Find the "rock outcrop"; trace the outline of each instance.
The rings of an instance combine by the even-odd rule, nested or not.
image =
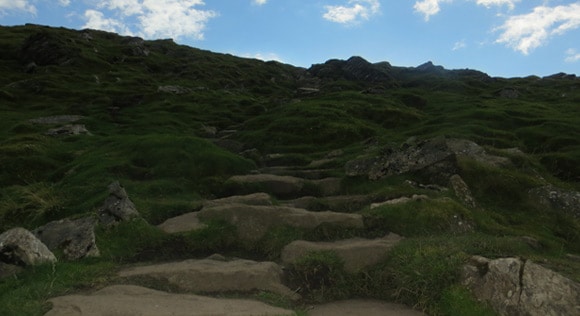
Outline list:
[[[504,258],[492,260],[483,257],[475,256],[463,270],[463,282],[474,294],[478,299],[486,301],[501,315],[527,315],[531,316],[560,315],[580,315],[580,284],[535,263],[517,258]]]
[[[461,156],[470,158],[487,165],[496,166],[502,166],[510,164],[509,158],[490,155],[480,146],[471,141],[459,139],[446,139],[439,137],[413,144],[408,144],[399,149],[391,148],[383,155],[357,158],[348,162],[345,166],[347,176],[356,176],[365,175],[373,181],[384,177],[412,172],[417,172],[429,178],[430,181],[447,186],[450,177],[458,172],[457,157]]]
[[[23,228],[14,228],[5,232],[0,235],[0,261],[8,264],[24,266],[40,265],[46,263],[55,263],[57,260],[53,253],[33,234],[29,231]]]
[[[126,285],[114,285],[102,289],[90,295],[72,295],[53,298],[48,301],[52,304],[52,309],[44,316],[83,316],[106,315],[143,316],[158,316],[181,315],[195,316],[216,315],[226,315],[249,316],[259,315],[268,316],[291,316],[296,314],[292,311],[270,306],[254,300],[214,298],[188,294],[172,294],[165,292],[148,289],[143,287]]]
[[[459,175],[456,174],[450,177],[450,186],[454,191],[456,196],[462,204],[470,208],[476,208],[477,206],[476,202],[472,195],[471,191],[469,187]]]
[[[319,316],[354,315],[375,316],[427,316],[423,313],[412,309],[403,305],[373,300],[344,300],[346,301],[332,302],[321,305],[315,306],[308,313],[309,316]]]
[[[391,233],[385,237],[373,240],[360,238],[347,239],[333,242],[313,242],[300,240],[292,242],[283,248],[281,256],[283,264],[291,264],[311,252],[324,251],[332,251],[343,260],[345,271],[354,273],[360,270],[374,265],[386,259],[390,250],[402,240],[400,236]]]
[[[125,190],[117,180],[108,186],[109,194],[103,205],[98,212],[100,223],[106,226],[111,226],[123,221],[127,221],[140,216],[140,215],[132,201],[129,198]]]
[[[530,197],[545,207],[553,209],[553,210],[573,217],[580,220],[580,192],[559,188],[551,185],[531,189],[529,192]]]
[[[75,260],[87,257],[93,257],[101,255],[95,241],[95,227],[97,223],[96,219],[92,217],[86,217],[78,219],[65,219],[51,222],[34,230],[33,233],[51,250],[62,249],[65,256],[68,260]]]

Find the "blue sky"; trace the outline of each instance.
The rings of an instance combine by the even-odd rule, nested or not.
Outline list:
[[[15,25],[32,23],[78,29],[93,28],[142,37],[147,39],[172,38],[178,43],[218,52],[268,60],[275,60],[304,67],[333,58],[347,59],[355,54],[372,62],[387,61],[396,66],[416,66],[430,60],[449,69],[471,68],[483,71],[493,76],[516,77],[531,75],[543,76],[561,72],[580,74],[580,1],[550,0],[254,0],[0,0],[0,25]]]

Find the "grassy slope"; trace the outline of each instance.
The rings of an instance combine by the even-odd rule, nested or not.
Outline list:
[[[383,144],[399,144],[414,135],[422,139],[440,135],[467,138],[484,145],[500,148],[517,147],[530,154],[526,157],[512,157],[516,164],[509,170],[490,169],[471,161],[463,161],[461,173],[485,211],[468,211],[458,203],[442,199],[452,194],[433,195],[441,201],[431,205],[416,205],[379,209],[371,215],[381,219],[376,231],[352,232],[317,231],[310,234],[280,227],[251,250],[237,244],[228,225],[213,222],[207,230],[187,236],[167,237],[142,221],[121,226],[114,231],[99,231],[98,243],[104,254],[102,258],[30,269],[28,274],[0,282],[0,309],[15,315],[38,315],[47,307],[42,305],[45,298],[106,284],[117,263],[203,256],[218,251],[249,257],[273,259],[286,242],[299,238],[325,240],[352,235],[373,236],[392,230],[409,237],[386,263],[359,275],[345,275],[333,256],[310,258],[295,268],[297,283],[322,264],[328,269],[316,288],[312,288],[307,299],[322,300],[351,296],[394,298],[438,314],[490,313],[457,285],[457,268],[471,253],[489,256],[523,256],[534,259],[547,259],[548,265],[576,279],[580,279],[580,266],[566,260],[564,253],[580,253],[580,223],[545,211],[530,203],[524,191],[540,184],[534,174],[567,188],[579,190],[580,162],[580,81],[571,79],[542,79],[535,77],[507,79],[419,73],[396,67],[390,68],[398,84],[385,86],[339,79],[320,81],[321,92],[306,97],[295,94],[297,88],[316,82],[301,69],[272,62],[266,63],[179,46],[168,40],[145,42],[149,56],[133,56],[129,39],[93,30],[89,41],[76,31],[28,26],[0,28],[0,231],[19,225],[32,228],[51,220],[94,212],[104,199],[107,183],[120,179],[148,223],[155,224],[173,216],[196,209],[200,200],[220,193],[222,181],[232,174],[244,174],[256,167],[256,162],[223,150],[203,138],[203,126],[239,129],[238,139],[264,153],[291,152],[304,161],[334,149],[345,149],[344,160],[357,156],[366,147],[360,142],[373,138]],[[25,73],[20,50],[27,36],[42,32],[67,62],[63,65],[40,65],[34,74]],[[30,124],[28,119],[60,114],[75,114],[87,116],[81,121],[94,136],[49,137],[42,134],[49,127]],[[345,181],[345,192],[397,197],[402,194],[423,193],[403,185],[406,175],[373,183],[357,178]],[[477,233],[448,237],[446,230],[430,224],[436,220],[444,221],[451,210],[463,212],[477,224]],[[180,96],[156,91],[159,86],[180,85],[192,90]],[[537,238],[545,247],[536,251],[516,237],[525,235]],[[502,88],[516,89],[521,95],[516,99],[499,98]],[[370,88],[381,91],[376,94],[360,93]],[[325,284],[334,290],[324,290]]]

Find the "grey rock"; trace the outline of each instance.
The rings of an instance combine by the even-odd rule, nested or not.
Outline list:
[[[5,262],[0,261],[0,280],[14,276],[21,272],[24,269],[21,267],[16,265],[4,263]]]
[[[477,204],[471,193],[471,192],[468,186],[464,181],[459,175],[456,174],[450,177],[450,186],[454,191],[457,198],[466,206],[470,208],[476,208]]]
[[[62,249],[65,256],[68,260],[75,260],[87,257],[98,257],[100,253],[95,241],[95,227],[97,223],[96,219],[92,217],[86,217],[78,219],[65,219],[51,222],[32,231],[49,249],[53,251],[58,249]]]
[[[264,174],[257,174],[255,175],[240,175],[231,177],[227,181],[233,186],[240,189],[240,193],[250,193],[245,191],[247,187],[258,187],[273,195],[284,198],[300,196],[306,180],[300,178],[289,176],[283,176]]]
[[[186,232],[198,230],[205,228],[208,225],[203,224],[199,219],[196,212],[192,212],[184,214],[168,219],[157,227],[163,231],[163,232],[171,234],[176,233]]]
[[[322,251],[332,251],[343,260],[345,271],[353,273],[379,263],[387,258],[391,249],[399,243],[402,238],[395,234],[389,234],[383,238],[373,239],[354,238],[332,242],[313,242],[300,240],[292,242],[283,248],[281,256],[283,264],[291,264],[311,252]]]
[[[146,277],[172,286],[181,291],[200,293],[226,293],[231,292],[248,293],[260,290],[268,291],[294,299],[299,299],[298,295],[282,284],[283,272],[282,267],[273,262],[262,262],[240,259],[229,261],[209,259],[198,260],[192,259],[185,261],[138,267],[126,269],[119,272],[120,277],[131,279],[137,277],[141,278]]]
[[[483,257],[475,256],[468,265],[464,266],[462,276],[462,281],[474,294],[478,299],[486,301],[501,315],[527,315],[531,316],[558,315],[578,315],[580,311],[580,284],[552,271],[532,262],[516,258],[504,258],[492,260]]]
[[[82,134],[93,135],[86,129],[85,125],[81,124],[69,124],[62,126],[48,130],[45,134],[51,136],[59,136],[78,135]]]
[[[115,285],[109,286],[89,295],[71,295],[53,298],[47,301],[52,304],[52,309],[44,316],[85,316],[108,315],[139,316],[196,316],[221,315],[252,316],[256,315],[267,316],[292,316],[296,314],[292,311],[272,306],[253,300],[218,298],[214,298],[188,294],[175,294],[148,289],[143,287],[127,285]]]
[[[84,118],[84,116],[78,115],[57,115],[55,116],[41,117],[33,119],[30,119],[29,122],[36,124],[43,124],[47,125],[54,124],[62,124],[71,123],[75,122]]]
[[[111,226],[123,221],[128,221],[140,216],[140,215],[132,201],[129,198],[125,190],[117,180],[108,186],[109,194],[103,205],[98,211],[99,219],[100,223],[106,226]]]
[[[335,316],[339,315],[348,316],[419,316],[425,316],[427,315],[404,305],[380,301],[355,299],[357,300],[348,300],[335,302],[331,302],[315,306],[308,313],[309,316]]]
[[[388,200],[383,202],[372,203],[369,208],[372,209],[380,207],[387,205],[395,205],[402,204],[414,201],[424,201],[429,199],[429,197],[425,195],[420,195],[414,194],[413,196],[409,197],[401,197],[393,199]]]
[[[0,235],[0,261],[10,264],[27,266],[38,265],[46,263],[55,263],[57,260],[53,253],[33,234],[29,231],[23,228],[14,228],[5,232]]]
[[[580,220],[580,192],[559,188],[553,185],[549,185],[531,189],[528,193],[531,198],[543,206],[570,216]]]
[[[442,137],[438,137],[406,146],[399,149],[389,149],[384,155],[362,157],[348,162],[345,166],[345,171],[348,176],[366,175],[370,180],[376,180],[387,176],[396,175],[412,172],[419,172],[426,176],[435,183],[447,185],[449,178],[458,171],[457,157],[467,157],[488,165],[500,167],[510,164],[510,159],[487,154],[482,147],[471,141],[458,139],[446,139]]]
[[[191,92],[192,91],[188,88],[183,87],[174,85],[169,85],[165,86],[159,86],[157,91],[160,92],[175,94],[179,95],[184,94]]]
[[[237,231],[240,239],[246,242],[251,243],[258,241],[273,227],[285,225],[308,230],[316,228],[324,224],[347,228],[363,228],[363,220],[361,214],[351,214],[331,212],[327,211],[323,212],[312,212],[302,209],[279,206],[268,206],[233,204],[205,208],[196,213],[198,218],[203,221],[214,219],[219,219],[224,220],[237,227]]]

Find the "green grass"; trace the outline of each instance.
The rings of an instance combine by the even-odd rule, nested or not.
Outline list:
[[[107,196],[107,184],[117,180],[122,184],[144,218],[96,233],[102,258],[31,268],[13,278],[0,280],[0,315],[41,315],[47,310],[46,299],[52,296],[87,291],[106,284],[115,268],[124,263],[199,258],[218,252],[237,257],[277,260],[283,246],[296,239],[327,241],[353,237],[379,237],[392,230],[407,237],[385,262],[353,276],[344,272],[339,259],[331,253],[315,253],[292,267],[295,282],[305,291],[306,301],[320,302],[349,297],[365,297],[399,301],[437,315],[493,315],[489,308],[477,302],[458,282],[457,270],[471,254],[491,257],[520,256],[541,262],[575,280],[580,280],[579,266],[564,256],[568,253],[580,254],[580,221],[538,206],[528,194],[529,189],[550,183],[571,190],[580,190],[580,144],[580,84],[577,80],[526,78],[488,78],[479,72],[461,71],[422,73],[413,69],[380,64],[375,70],[387,72],[391,80],[380,83],[350,80],[344,71],[319,65],[314,68],[323,70],[318,78],[292,66],[219,54],[179,45],[170,40],[145,41],[143,45],[150,51],[149,57],[134,55],[125,38],[111,33],[90,30],[92,40],[86,41],[77,31],[30,25],[0,28],[0,231],[19,226],[34,228],[52,220],[94,214]],[[331,174],[342,177],[342,193],[370,195],[375,202],[416,194],[428,195],[430,200],[364,210],[368,230],[343,230],[323,225],[310,233],[286,227],[274,228],[255,245],[241,245],[235,236],[235,228],[223,222],[211,222],[205,230],[168,236],[154,226],[169,218],[199,209],[203,200],[235,192],[225,181],[232,175],[249,173],[262,163],[304,167],[336,148],[344,153],[328,166]],[[471,189],[479,208],[471,211],[458,203],[453,193],[414,188],[404,180],[424,181],[408,174],[369,182],[365,177],[344,177],[343,164],[356,157],[388,152],[412,137],[422,140],[437,136],[458,137],[476,141],[492,154],[509,157],[514,166],[496,169],[468,159],[459,159],[459,173]],[[28,121],[36,117],[64,114],[85,115],[81,121],[93,135],[48,137],[44,133],[55,125],[36,125]],[[57,57],[71,58],[69,64],[47,61],[45,52],[37,56],[39,66],[34,74],[21,71],[29,60],[21,60],[23,43],[38,32],[47,38]],[[252,160],[226,150],[204,138],[204,126],[238,131],[229,136],[253,151]],[[179,85],[191,91],[180,95],[158,92],[158,86]],[[473,224],[474,233],[456,231],[456,217]],[[517,89],[519,98],[501,98],[502,89]],[[317,94],[303,95],[296,91],[301,87],[320,87]],[[521,236],[536,238],[541,247],[532,249]],[[283,306],[297,307],[265,294],[263,299]],[[304,194],[317,195],[317,187],[306,187]],[[262,155],[284,154],[268,161]],[[525,155],[503,150],[516,147]],[[249,188],[247,192],[268,188]]]

